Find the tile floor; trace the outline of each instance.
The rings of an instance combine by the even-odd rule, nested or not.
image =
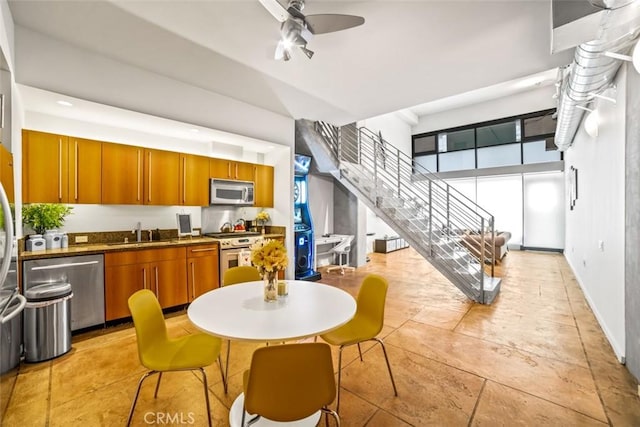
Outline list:
[[[323,274],[323,282],[338,286],[355,295],[363,276],[373,272],[384,275],[390,282],[383,333],[400,395],[394,398],[381,350],[376,346],[363,346],[364,362],[359,361],[355,348],[345,349],[341,409],[343,426],[540,426],[640,426],[640,406],[635,379],[617,361],[564,258],[558,254],[511,251],[499,269],[504,279],[500,296],[490,307],[471,303],[413,250],[407,249],[385,255],[371,254],[372,261],[351,274]],[[1,425],[5,426],[124,426],[138,379],[144,371],[137,360],[136,339],[130,324],[76,336],[71,353],[50,362],[22,365]],[[200,378],[191,372],[165,374],[158,398],[153,400],[154,380],[144,384],[133,425],[166,424],[207,425]],[[229,393],[224,395],[217,366],[207,368],[214,426],[226,426],[230,405],[241,390],[242,373],[247,367],[256,344],[237,342],[232,345]],[[168,318],[170,333],[178,335],[196,331],[182,311]],[[334,348],[334,362],[337,366],[337,352]]]

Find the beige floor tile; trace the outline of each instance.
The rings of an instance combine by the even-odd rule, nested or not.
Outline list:
[[[13,394],[10,398],[6,412],[1,424],[6,427],[39,426],[46,426],[48,421],[49,415],[50,396],[49,392],[50,380],[50,363],[47,362],[36,365],[32,365],[32,369],[25,371],[21,371],[16,380]]]
[[[493,343],[410,321],[388,337],[387,342],[396,346],[414,351],[424,356],[529,393],[586,414],[600,420],[607,421],[589,369],[575,365],[542,357],[507,346]]]
[[[576,326],[547,321],[542,319],[515,315],[509,316],[496,315],[481,307],[473,307],[465,316],[456,328],[456,332],[489,341],[514,347],[537,355],[587,367],[587,362],[581,340]]]
[[[453,310],[436,306],[424,306],[424,308],[412,318],[412,320],[418,322],[450,330],[454,329],[466,314],[466,311],[458,310]]]
[[[377,348],[367,353],[364,364],[357,360],[343,369],[342,387],[384,409],[393,415],[413,425],[466,425],[471,415],[483,382],[482,378],[392,346],[386,346],[398,390],[398,397],[394,396],[391,382],[381,349]]]
[[[411,425],[390,414],[380,408],[369,421],[366,425],[368,427],[410,427]]]
[[[492,427],[500,425],[512,427],[519,426],[525,427],[532,426],[560,426],[603,427],[607,424],[572,410],[522,392],[518,390],[488,381],[483,390],[471,425],[479,427],[486,426]]]

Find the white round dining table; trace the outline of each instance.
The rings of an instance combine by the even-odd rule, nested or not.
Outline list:
[[[264,301],[263,281],[248,282],[226,286],[208,292],[196,298],[188,307],[188,316],[191,322],[201,330],[224,339],[266,342],[279,342],[300,339],[325,333],[347,323],[356,313],[356,301],[350,294],[338,288],[317,282],[293,280],[285,280],[288,288],[288,296],[279,296],[277,300],[272,302]]]

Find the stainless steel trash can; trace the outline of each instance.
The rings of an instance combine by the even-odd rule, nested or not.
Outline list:
[[[52,283],[31,287],[24,292],[27,300],[24,319],[24,340],[25,362],[39,362],[51,359],[66,353],[71,349],[71,307],[72,289],[70,283]]]

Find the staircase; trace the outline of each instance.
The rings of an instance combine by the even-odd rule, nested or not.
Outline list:
[[[354,124],[338,128],[326,123],[296,120],[296,140],[303,139],[314,158],[316,165],[321,172],[330,173],[370,208],[468,297],[476,302],[490,304],[500,291],[500,279],[494,276],[495,261],[493,252],[495,235],[493,216],[427,170],[413,163],[412,159],[366,128],[356,128]]]

